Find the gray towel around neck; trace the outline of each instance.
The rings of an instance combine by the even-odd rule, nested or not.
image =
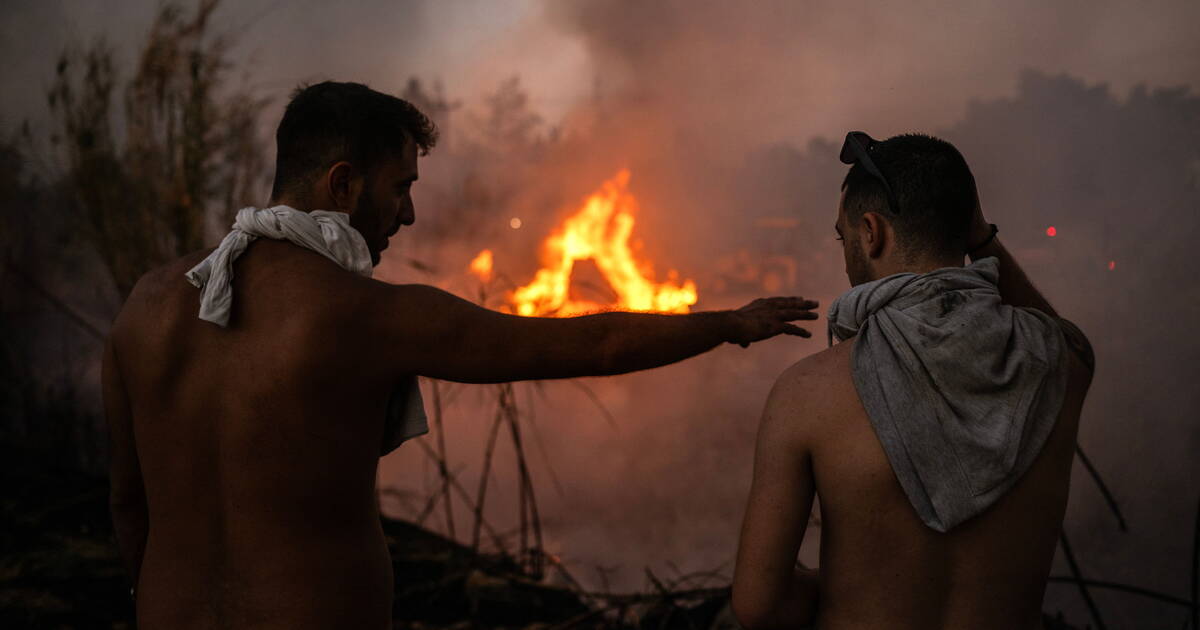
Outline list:
[[[855,287],[833,302],[828,318],[831,341],[857,337],[852,357],[852,378],[872,425],[904,491],[924,524],[942,533],[987,509],[1007,492],[1036,459],[1055,424],[1065,395],[1067,373],[1062,333],[1056,319],[1037,310],[1002,305],[997,287],[999,270],[997,258],[985,258],[964,268],[943,268],[925,274],[901,273]]]
[[[258,237],[285,240],[325,256],[344,269],[371,278],[373,269],[369,251],[364,237],[349,224],[348,214],[340,212],[317,210],[305,212],[281,205],[263,209],[248,207],[240,210],[230,232],[211,254],[185,274],[186,279],[201,291],[199,318],[222,327],[228,326],[232,308],[233,264]],[[412,375],[399,382],[389,398],[380,453],[385,456],[408,439],[428,432],[427,420],[417,379]],[[308,343],[328,343],[324,340],[313,339]]]

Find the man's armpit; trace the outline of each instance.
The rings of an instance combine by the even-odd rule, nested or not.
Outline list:
[[[1095,366],[1095,358],[1093,349],[1090,342],[1081,330],[1074,324],[1068,320],[1063,318],[1057,318],[1063,332],[1066,342],[1068,346],[1084,364],[1088,368],[1089,372],[1094,372]]]

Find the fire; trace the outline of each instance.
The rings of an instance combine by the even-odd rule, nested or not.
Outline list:
[[[470,271],[478,276],[482,281],[487,282],[491,279],[493,268],[493,252],[489,249],[484,249],[470,262],[469,267]]]
[[[655,283],[650,265],[635,258],[629,242],[634,226],[637,201],[628,191],[629,171],[622,170],[587,198],[577,212],[567,218],[543,243],[540,268],[531,282],[514,290],[508,297],[512,311],[523,316],[569,316],[606,309],[684,313],[698,300],[696,284],[690,279],[677,284],[678,272],[669,270],[666,282]],[[576,262],[591,260],[617,296],[615,303],[607,305],[572,297],[570,293],[571,275]],[[485,254],[490,268],[491,252],[485,249],[472,263],[472,270]]]

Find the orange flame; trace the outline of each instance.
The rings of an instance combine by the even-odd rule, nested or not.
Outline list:
[[[669,270],[667,281],[656,284],[649,264],[637,261],[628,242],[635,223],[636,199],[627,190],[630,172],[622,170],[586,199],[578,211],[566,219],[543,243],[542,265],[531,282],[514,290],[508,297],[513,311],[521,316],[569,316],[606,309],[684,313],[697,301],[697,289],[692,279],[677,285],[678,273],[674,270]],[[591,260],[617,296],[615,304],[606,305],[570,297],[571,275],[575,262]],[[485,249],[471,264],[472,271],[485,254],[490,268],[491,252]]]
[[[469,270],[474,273],[484,282],[489,282],[491,278],[493,270],[493,252],[489,249],[484,249],[469,263]]]

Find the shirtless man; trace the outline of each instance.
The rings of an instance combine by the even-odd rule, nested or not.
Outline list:
[[[848,137],[842,160],[854,164],[845,181],[836,224],[850,283],[871,299],[888,302],[880,287],[925,281],[922,295],[896,297],[841,343],[798,362],[781,375],[769,397],[759,430],[753,481],[740,539],[731,605],[747,629],[814,626],[823,630],[879,628],[903,630],[1040,628],[1042,599],[1064,514],[1080,411],[1094,368],[1089,344],[1076,327],[1059,319],[982,217],[973,178],[963,158],[946,142],[919,135],[898,136],[879,144],[857,131]],[[955,409],[995,410],[1015,440],[927,449],[922,429],[941,438],[957,420],[967,427],[987,414],[954,416]],[[821,532],[819,569],[811,570],[796,561],[815,497],[820,499]],[[896,335],[910,325],[916,332],[889,350],[913,371],[893,374],[887,353],[859,355],[857,346]],[[997,459],[1005,461],[960,504],[944,492],[955,488],[955,475],[982,475]],[[910,474],[923,456],[930,467],[970,463],[961,456],[982,444],[984,456],[940,479]],[[1023,387],[1037,399],[1039,382],[1058,396],[1045,396],[1042,419],[1008,397]],[[1014,381],[1008,386],[953,388],[960,376],[973,371]],[[871,408],[881,416],[916,419],[917,425],[881,424],[867,406],[880,395],[913,404]],[[899,276],[893,285],[866,284],[904,272],[923,274],[938,270],[933,276]],[[973,404],[986,395],[1002,402],[997,408]],[[978,353],[943,353],[943,349],[974,346]],[[1039,372],[1041,381],[1020,382],[1016,375]],[[1009,326],[998,339],[987,321]],[[950,290],[960,278],[970,282],[969,291]],[[939,381],[926,390],[921,378],[934,373]],[[1045,363],[1031,359],[1045,340]],[[955,316],[967,307],[977,309],[968,321]],[[1012,355],[1013,345],[1029,349],[1029,356]],[[830,311],[830,325],[836,328],[835,315],[845,296]],[[898,438],[908,450],[888,451]],[[998,265],[998,284],[986,275]],[[976,263],[963,267],[964,251]],[[878,356],[884,367],[863,362]],[[877,304],[856,314],[862,320]]]
[[[104,401],[111,434],[111,505],[119,546],[135,584],[138,624],[143,630],[205,628],[391,628],[393,577],[375,499],[376,470],[392,392],[415,375],[472,383],[618,374],[673,363],[729,342],[745,345],[781,334],[810,335],[789,321],[815,319],[815,303],[798,298],[760,299],[738,310],[676,315],[609,313],[563,319],[515,317],[487,310],[430,286],[380,283],[292,242],[262,238],[251,243],[232,267],[232,302],[227,328],[198,318],[199,292],[184,276],[213,250],[194,253],[147,274],[135,287],[111,329],[103,364]],[[366,243],[368,271],[399,227],[415,221],[410,189],[417,178],[417,156],[436,140],[431,123],[408,103],[355,84],[324,83],[296,92],[277,131],[278,152],[272,205],[343,212]]]

